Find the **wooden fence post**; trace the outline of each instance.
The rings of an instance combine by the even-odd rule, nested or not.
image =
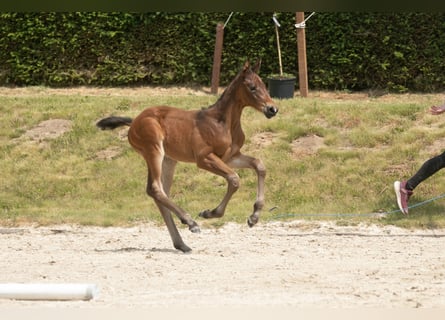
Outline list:
[[[308,96],[308,85],[307,70],[306,47],[305,32],[305,28],[303,27],[301,28],[297,28],[297,38],[298,58],[299,80],[299,84],[300,94],[303,98]],[[304,22],[304,12],[296,12],[296,23],[298,24]]]
[[[220,22],[220,23],[217,24],[216,31],[216,37],[214,53],[213,66],[211,84],[211,93],[213,94],[217,94],[218,92],[220,74],[221,60],[223,44],[224,28],[224,24]]]

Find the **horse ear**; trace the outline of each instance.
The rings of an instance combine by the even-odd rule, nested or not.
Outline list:
[[[254,66],[252,70],[256,73],[258,73],[259,70],[261,65],[261,60],[260,58]]]
[[[248,60],[245,61],[247,62],[245,62],[243,67],[243,71],[245,71],[250,68],[250,64]]]

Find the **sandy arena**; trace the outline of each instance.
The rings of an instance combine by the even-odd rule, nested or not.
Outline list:
[[[66,225],[43,227],[0,228],[0,283],[95,283],[99,288],[99,295],[91,301],[24,301],[0,299],[0,309],[25,306],[30,307],[118,308],[122,307],[167,308],[172,306],[181,308],[246,307],[347,308],[365,307],[388,308],[445,308],[445,230],[408,230],[391,227],[378,227],[374,225],[339,226],[332,222],[311,222],[296,221],[286,223],[282,222],[260,223],[253,228],[232,223],[217,229],[203,228],[200,234],[192,234],[186,228],[180,231],[185,241],[193,250],[189,255],[174,250],[166,228],[144,225],[128,228],[105,228],[72,226]]]

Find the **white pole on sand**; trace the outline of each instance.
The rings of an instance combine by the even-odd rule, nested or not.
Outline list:
[[[95,298],[98,293],[98,287],[94,284],[75,284],[67,283],[63,284],[41,283],[33,283],[29,284],[23,283],[0,283],[0,299],[29,300],[90,300]]]

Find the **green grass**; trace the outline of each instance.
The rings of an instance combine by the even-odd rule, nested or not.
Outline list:
[[[443,117],[428,115],[428,106],[444,101],[441,95],[394,95],[370,98],[365,95],[341,95],[341,99],[333,97],[321,97],[315,93],[309,98],[297,98],[279,101],[280,111],[277,117],[269,120],[251,109],[245,109],[242,120],[247,139],[243,152],[262,158],[267,167],[266,190],[266,206],[262,217],[263,221],[295,219],[333,219],[341,223],[353,223],[360,221],[392,224],[408,228],[418,227],[427,228],[445,227],[445,201],[439,200],[411,210],[411,216],[394,213],[378,220],[369,213],[393,211],[397,209],[392,187],[393,181],[410,177],[425,160],[445,149],[445,123]],[[180,95],[162,96],[126,94],[124,89],[118,94],[89,94],[89,91],[61,94],[46,88],[30,88],[19,93],[0,96],[1,125],[0,130],[0,165],[1,175],[0,202],[0,224],[4,225],[73,223],[99,226],[128,225],[149,221],[162,224],[162,220],[154,203],[145,193],[146,169],[142,159],[116,131],[100,131],[94,126],[97,120],[109,114],[135,116],[146,106],[165,104],[187,109],[200,108],[215,101],[217,97],[210,95]],[[206,221],[196,217],[199,212],[217,205],[227,189],[224,179],[199,170],[193,164],[178,164],[171,198],[195,217],[200,224],[218,226],[229,221],[244,223],[251,213],[256,191],[256,174],[248,170],[240,170],[241,187],[230,202],[224,218]],[[71,131],[44,144],[32,143],[21,136],[45,119],[68,119],[74,123]],[[418,187],[410,203],[421,202],[445,192],[445,171],[436,174]],[[313,134],[323,137],[325,146],[314,155],[298,158],[293,156],[290,144],[293,140]],[[252,136],[262,132],[275,133],[272,143],[261,148],[252,145]],[[121,149],[120,155],[110,160],[99,160],[96,153],[110,147]]]

